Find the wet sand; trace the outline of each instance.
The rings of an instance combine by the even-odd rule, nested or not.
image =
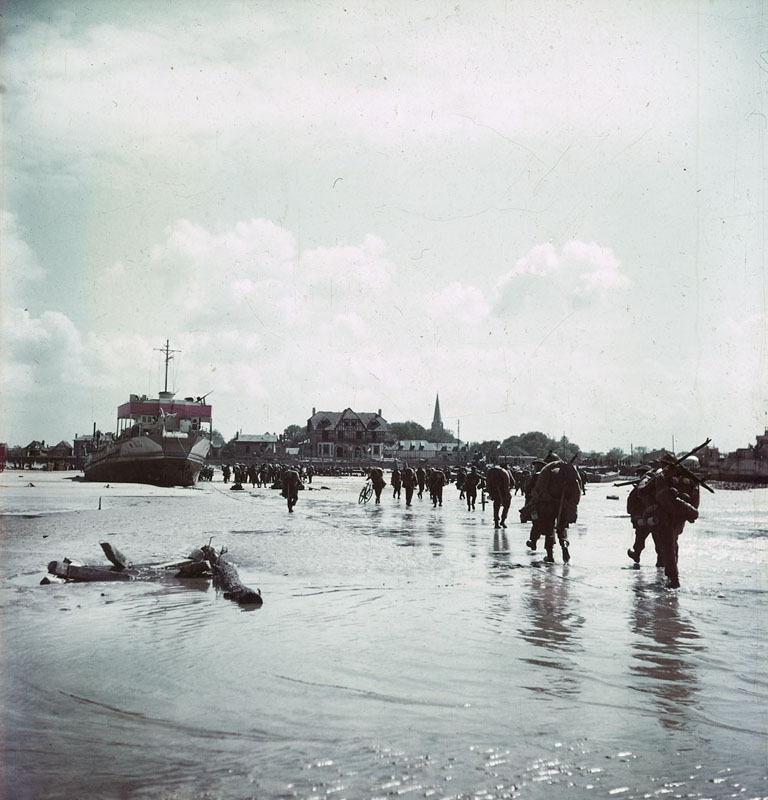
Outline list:
[[[529,527],[517,522],[515,497],[507,531],[494,532],[490,508],[467,512],[454,486],[446,487],[443,507],[434,509],[426,497],[409,510],[385,488],[381,506],[357,504],[361,478],[316,478],[290,515],[279,493],[265,488],[232,493],[220,480],[185,490],[72,481],[76,473],[7,472],[0,475],[2,600],[0,674],[3,752],[1,798],[377,798],[381,797],[514,798],[755,798],[768,796],[768,653],[768,490],[704,492],[700,520],[680,537],[681,590],[668,591],[648,549],[639,570],[625,556],[633,536],[625,510],[626,489],[591,484],[570,534],[572,563],[548,565],[524,547]],[[262,589],[264,607],[244,611],[202,581],[165,580],[39,586],[49,561],[66,557],[106,564],[98,541],[109,540],[135,562],[171,559],[209,541],[228,550],[245,584]]]

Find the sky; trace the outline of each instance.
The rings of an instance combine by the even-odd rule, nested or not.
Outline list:
[[[5,0],[2,10],[2,142],[0,442],[57,441],[115,426],[116,407],[134,393],[154,395],[164,387],[162,346],[171,341],[170,387],[182,396],[207,394],[221,434],[279,432],[321,410],[379,411],[389,422],[413,420],[429,427],[438,392],[444,424],[464,441],[484,441],[536,429],[591,450],[695,446],[709,436],[725,452],[752,442],[768,425],[768,337],[765,264],[768,5],[750,0],[479,0],[475,2],[288,0],[254,2]]]

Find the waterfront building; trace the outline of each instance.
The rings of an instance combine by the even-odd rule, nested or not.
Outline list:
[[[256,460],[269,459],[274,456],[280,456],[285,454],[285,447],[280,436],[276,434],[267,432],[263,434],[244,434],[236,433],[235,438],[231,443],[233,447],[233,451],[230,457],[239,463],[248,463]]]
[[[382,460],[384,456],[384,444],[389,432],[387,421],[381,416],[381,408],[377,413],[369,412],[355,412],[350,407],[342,411],[317,411],[313,408],[312,415],[307,421],[307,432],[302,454],[311,458],[330,459]]]

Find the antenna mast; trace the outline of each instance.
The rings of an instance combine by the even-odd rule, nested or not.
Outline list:
[[[168,390],[167,386],[168,380],[168,368],[169,362],[173,357],[173,353],[182,352],[179,350],[171,350],[169,346],[169,341],[167,338],[165,348],[156,348],[154,349],[165,354],[165,372],[164,391],[166,394]]]

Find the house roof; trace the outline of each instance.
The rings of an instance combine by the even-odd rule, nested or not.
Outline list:
[[[320,428],[322,423],[327,419],[328,423],[322,427],[336,429],[343,420],[348,419],[358,420],[366,428],[371,427],[371,422],[376,422],[378,427],[387,428],[387,421],[377,413],[367,412],[355,412],[350,407],[341,412],[335,411],[320,411],[313,414],[308,421],[311,426],[316,429]]]
[[[263,433],[265,434],[253,434],[255,435],[247,434],[239,435],[237,439],[238,442],[254,443],[275,443],[279,441],[279,438],[277,434]]]
[[[425,440],[397,440],[395,446],[399,449],[408,450],[412,449],[416,450],[431,451],[439,452],[444,450],[447,452],[451,452],[459,448],[459,442],[429,442]]]

